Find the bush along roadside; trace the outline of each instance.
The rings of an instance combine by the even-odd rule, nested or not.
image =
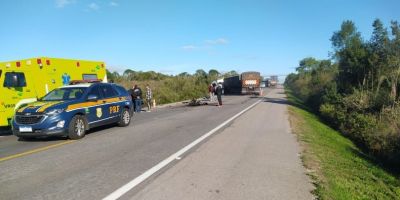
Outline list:
[[[302,160],[316,187],[314,193],[318,199],[333,199],[337,200],[341,199],[345,200],[350,199],[400,199],[400,180],[398,175],[391,174],[374,161],[368,154],[364,154],[352,141],[333,129],[321,122],[318,117],[307,110],[301,100],[295,97],[291,92],[287,90],[289,101],[293,106],[289,106],[290,119],[292,130],[297,136],[303,150],[302,155]]]
[[[400,58],[400,27],[397,21],[391,21],[390,33],[378,19],[373,22],[373,31],[370,40],[364,40],[352,21],[343,21],[340,30],[334,33],[331,39],[333,48],[332,58],[328,60],[319,60],[312,58],[306,58],[300,61],[299,65],[296,69],[297,73],[290,74],[285,81],[285,85],[293,91],[308,106],[331,126],[351,139],[368,154],[373,156],[390,168],[400,169]]]
[[[232,71],[221,73],[214,69],[210,69],[208,73],[201,69],[196,70],[195,74],[191,74],[184,72],[177,75],[168,75],[151,71],[146,72],[138,71],[134,71],[130,69],[126,69],[121,76],[118,72],[111,72],[107,70],[107,76],[110,81],[123,85],[127,89],[132,88],[135,84],[142,88],[143,94],[144,96],[146,85],[149,85],[153,93],[153,98],[157,104],[165,104],[187,100],[195,99],[209,95],[208,94],[208,87],[212,82],[222,78],[238,75],[237,71]]]

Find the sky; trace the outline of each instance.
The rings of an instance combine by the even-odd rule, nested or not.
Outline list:
[[[0,0],[0,61],[9,61],[43,56],[48,57],[105,61],[108,70],[122,72],[126,69],[138,71],[153,71],[174,75],[184,72],[193,73],[198,69],[208,70],[213,69],[223,72],[234,70],[238,72],[257,71],[264,75],[283,75],[293,72],[301,59],[311,56],[320,59],[327,59],[332,48],[330,39],[334,31],[338,31],[343,20],[353,20],[365,40],[369,39],[372,31],[372,22],[378,17],[389,28],[391,19],[400,21],[400,0],[248,0]]]

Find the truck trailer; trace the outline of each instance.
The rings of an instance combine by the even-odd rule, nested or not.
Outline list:
[[[107,82],[106,71],[104,62],[98,61],[93,61],[66,59],[42,57],[34,58],[5,62],[0,62],[0,130],[9,129],[11,124],[12,119],[16,110],[22,106],[35,101],[42,97],[50,91],[63,85],[68,85],[71,80],[79,80],[100,79],[104,82]]]
[[[243,72],[241,75],[242,92],[240,93],[245,94],[249,94],[260,95],[261,93],[261,89],[260,85],[261,81],[261,76],[259,72]]]
[[[230,77],[224,78],[223,84],[224,92],[225,95],[240,95],[242,90],[242,86],[240,78],[240,76],[234,76]]]

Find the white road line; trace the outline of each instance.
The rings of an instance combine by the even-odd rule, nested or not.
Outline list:
[[[220,129],[253,107],[262,101],[263,100],[259,100],[253,104],[235,115],[207,133],[202,136],[172,155],[167,158],[145,172],[131,181],[121,187],[103,199],[104,200],[115,200],[119,198],[126,193],[135,187],[161,169],[166,166],[170,163],[178,158],[179,158],[186,152],[207,138],[215,133]]]

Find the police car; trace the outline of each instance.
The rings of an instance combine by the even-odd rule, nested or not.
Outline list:
[[[123,87],[116,84],[95,82],[91,83],[72,82],[72,85],[63,86],[52,91],[38,101],[27,105],[18,109],[12,122],[13,130],[13,134],[20,138],[27,138],[43,136],[66,136],[72,139],[79,139],[85,136],[85,132],[91,128],[108,124],[116,123],[120,126],[129,126],[133,110],[132,101],[131,97]]]

